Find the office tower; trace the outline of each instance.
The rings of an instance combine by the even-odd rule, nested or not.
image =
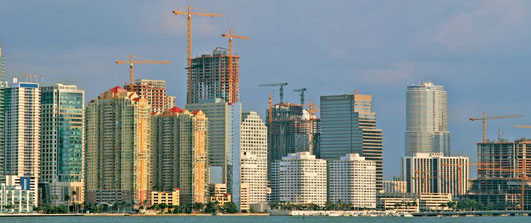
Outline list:
[[[393,177],[393,180],[384,180],[383,183],[383,189],[385,193],[405,193],[407,192],[406,185],[407,187],[406,181],[402,180],[401,177]]]
[[[372,96],[359,94],[357,92],[354,94],[350,94],[326,96],[321,96],[321,129],[320,158],[330,161],[340,159],[340,157],[350,153],[357,153],[369,160],[376,162],[376,184],[377,190],[382,190],[383,170],[383,166],[382,159],[383,155],[382,130],[376,128],[376,114],[372,108]]]
[[[353,153],[340,157],[340,160],[333,160],[329,162],[328,170],[328,201],[336,203],[340,202],[348,204],[352,204],[352,208],[365,208],[376,209],[376,163],[373,161],[366,160],[365,157],[360,157],[360,154]]]
[[[209,178],[208,149],[209,151],[208,136],[208,123],[209,121],[203,112],[199,110],[195,110],[191,112],[184,110],[179,118],[179,138],[180,142],[179,161],[179,184],[181,200],[182,205],[186,203],[191,204],[199,202],[202,203],[206,203],[208,194]]]
[[[5,61],[4,56],[2,53],[2,49],[0,46],[0,183],[4,182],[5,180],[4,175],[4,164],[3,151],[4,145],[3,147],[4,140],[3,142],[4,123],[5,116],[4,109],[4,103],[3,88],[6,87],[5,78]]]
[[[312,141],[312,147],[313,153],[316,157],[317,158],[321,158],[320,154],[321,148],[320,150],[321,140],[321,122],[320,118],[316,118],[312,120],[311,132],[313,136]]]
[[[271,120],[267,117],[268,132],[269,136],[268,151],[268,166],[270,167],[275,162],[292,153],[310,151],[313,155],[312,142],[312,134],[310,114],[300,105],[287,103],[272,105]],[[267,174],[270,175],[271,171]]]
[[[191,78],[188,82],[187,103],[192,104],[200,103],[204,100],[210,100],[216,98],[221,98],[223,102],[234,103],[239,101],[239,61],[240,57],[237,55],[233,55],[233,59],[232,78],[228,67],[230,58],[226,49],[217,47],[213,52],[212,55],[204,55],[192,59],[191,72]]]
[[[38,198],[38,181],[40,169],[40,106],[41,94],[38,83],[31,83],[23,82],[17,83],[16,78],[11,86],[4,89],[4,115],[5,127],[2,133],[4,142],[3,144],[4,172],[5,175],[15,175],[22,178],[35,178],[35,184],[33,184],[31,189]],[[35,198],[35,205],[38,205],[38,200]],[[7,179],[4,176],[3,180]]]
[[[200,110],[205,113],[208,119],[208,127],[209,133],[208,137],[209,155],[208,153],[210,170],[210,183],[226,183],[229,193],[234,193],[232,190],[232,176],[234,159],[238,159],[236,163],[238,165],[239,161],[239,157],[234,158],[235,151],[237,156],[239,156],[240,146],[240,135],[241,103],[235,103],[232,104],[225,102],[221,99],[217,98],[218,99],[206,100],[199,104],[187,104],[185,109],[192,110]]]
[[[151,125],[150,119],[151,107],[146,99],[117,86],[101,94],[89,102],[86,108],[86,172],[85,199],[88,203],[95,204],[103,202],[111,204],[117,202],[125,202],[136,207],[147,205],[148,192],[151,188],[151,133],[150,135]]]
[[[155,80],[137,79],[133,87],[135,92],[141,97],[146,98],[148,102],[152,108],[152,112],[163,112],[169,109],[174,107],[175,103],[175,96],[167,96],[166,81],[162,80]],[[124,88],[129,91],[130,85],[124,85]]]
[[[240,180],[241,184],[249,184],[249,205],[252,204],[266,202],[267,172],[267,128],[257,112],[252,111],[242,113],[241,134],[240,149],[241,147],[241,178]]]
[[[321,206],[323,206],[327,200],[327,162],[323,159],[317,159],[309,152],[297,152],[283,157],[282,160],[276,161],[273,167],[274,174],[271,175],[277,178],[272,183],[273,193],[278,193],[272,197],[278,197],[278,201],[283,202],[288,202],[296,204],[307,204],[312,203]]]
[[[447,93],[442,86],[434,84],[430,82],[426,82],[416,85],[408,86],[406,93],[406,122],[405,145],[405,156],[414,156],[417,152],[440,153],[450,156],[450,133],[447,128]]]
[[[455,157],[444,156],[442,153],[417,153],[414,157],[402,157],[402,177],[407,183],[407,192],[420,194],[427,193],[450,193],[455,197],[465,194],[468,187],[469,173],[469,158],[461,156]]]
[[[41,87],[41,113],[40,170],[40,184],[48,184],[51,193],[45,197],[51,198],[50,203],[54,205],[69,205],[72,203],[84,203],[84,124],[85,120],[84,111],[84,91],[79,89],[76,85],[58,84],[51,86]]]

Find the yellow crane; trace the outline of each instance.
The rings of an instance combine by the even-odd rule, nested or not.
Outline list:
[[[228,77],[229,85],[228,83],[229,89],[229,93],[230,93],[229,97],[229,102],[236,102],[237,98],[238,86],[233,86],[233,83],[237,83],[239,80],[239,76],[235,76],[233,73],[233,44],[232,42],[233,38],[248,40],[249,40],[249,37],[242,36],[238,35],[234,35],[232,32],[232,29],[229,29],[229,31],[230,32],[221,34],[222,37],[230,39],[229,40],[229,79]]]
[[[188,102],[191,102],[191,93],[190,95],[191,88],[190,90],[191,84],[191,78],[192,56],[192,15],[197,16],[219,17],[223,17],[222,16],[221,14],[216,14],[207,12],[203,12],[199,9],[194,9],[200,12],[192,12],[192,8],[191,5],[188,5],[187,9],[175,10],[171,11],[175,15],[186,15],[187,17],[187,36],[188,40],[187,59],[188,64],[187,65],[187,78],[188,98]]]
[[[133,82],[134,76],[133,78],[134,68],[134,64],[168,64],[172,62],[170,61],[156,61],[143,58],[144,60],[134,60],[134,55],[130,55],[129,60],[130,61],[124,61],[116,60],[115,63],[118,64],[129,64],[130,66],[130,87],[129,91],[132,92],[134,91],[134,86]]]
[[[476,121],[481,120],[483,125],[483,143],[485,143],[487,142],[486,133],[486,120],[500,119],[515,118],[519,117],[523,117],[524,116],[520,114],[518,115],[512,115],[498,116],[486,117],[486,113],[484,111],[483,113],[483,117],[479,118],[469,118],[470,121]]]

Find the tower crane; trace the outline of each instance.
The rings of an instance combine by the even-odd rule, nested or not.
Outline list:
[[[230,39],[229,40],[229,79],[228,77],[229,85],[228,83],[229,89],[229,93],[231,98],[229,98],[229,102],[235,102],[237,99],[237,95],[238,89],[234,89],[232,88],[237,88],[239,86],[233,86],[233,83],[237,83],[239,80],[239,76],[235,76],[233,73],[233,44],[232,42],[233,38],[248,40],[249,40],[249,38],[244,36],[237,35],[233,35],[232,30],[233,29],[229,29],[229,34],[225,33],[221,34],[222,37]]]
[[[156,61],[143,58],[144,60],[134,60],[134,56],[130,54],[129,61],[124,61],[116,60],[115,63],[118,64],[129,64],[130,66],[130,87],[129,91],[132,92],[134,91],[133,81],[134,69],[134,64],[168,64],[172,62],[170,61]]]
[[[465,164],[461,162],[461,159],[459,159],[457,164],[444,164],[444,166],[457,166],[458,170],[458,193],[459,195],[464,194],[462,190],[462,186],[463,186],[461,179],[462,181],[462,176],[463,172],[462,167],[465,166],[483,166],[494,165],[494,163],[471,163]],[[467,188],[466,184],[465,187],[466,188]]]
[[[301,89],[295,89],[294,92],[300,92],[300,98],[301,104],[304,104],[305,103],[304,92],[308,89],[304,88],[299,88]]]
[[[288,85],[288,83],[276,83],[274,84],[260,84],[259,87],[273,87],[280,86],[280,103],[283,103],[284,91],[284,86]]]
[[[483,113],[483,117],[479,118],[469,118],[470,121],[475,121],[482,120],[483,128],[483,143],[485,143],[487,142],[486,133],[486,120],[500,119],[515,118],[519,117],[523,117],[524,116],[520,114],[518,115],[512,115],[498,116],[486,117],[486,113],[484,111]]]
[[[222,16],[221,14],[216,14],[202,11],[202,10],[194,8],[196,10],[200,12],[192,12],[192,8],[191,5],[188,5],[187,9],[175,10],[171,11],[175,15],[186,15],[187,17],[187,37],[188,41],[187,56],[187,63],[188,61],[187,68],[187,82],[188,98],[188,102],[191,102],[191,93],[190,95],[191,89],[191,77],[192,57],[192,15],[197,16],[219,17],[223,17]]]

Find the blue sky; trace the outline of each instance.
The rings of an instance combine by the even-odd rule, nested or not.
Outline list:
[[[528,89],[531,82],[531,0],[448,0],[442,1],[404,0],[398,1],[388,0],[284,1],[212,0],[190,1],[169,0],[151,1],[132,0],[92,1],[53,0],[41,1],[19,0],[2,0],[0,6],[0,43],[6,57],[7,77],[21,77],[23,73],[42,74],[46,83],[64,82],[77,84],[87,92],[87,101],[104,91],[128,81],[128,66],[113,64],[116,59],[125,59],[131,54],[157,60],[172,60],[170,65],[139,65],[135,67],[136,78],[168,80],[169,94],[177,96],[177,106],[184,106],[186,94],[186,40],[185,17],[171,14],[172,10],[184,8],[188,3],[207,11],[224,14],[222,18],[193,17],[193,55],[209,53],[217,46],[227,46],[227,40],[219,36],[231,27],[238,34],[249,36],[251,40],[235,40],[234,49],[241,57],[241,99],[245,110],[254,110],[263,115],[267,106],[267,97],[273,89],[256,87],[262,83],[288,82],[286,97],[288,101],[298,102],[298,95],[291,90],[303,87],[308,88],[306,95],[316,103],[321,95],[351,93],[356,89],[361,93],[374,95],[374,107],[378,116],[378,127],[384,130],[384,170],[386,179],[399,174],[400,158],[404,152],[405,108],[405,90],[408,85],[424,81],[431,81],[445,86],[448,92],[449,126],[453,155],[468,155],[475,161],[475,143],[481,139],[481,124],[468,121],[469,116],[479,116],[483,110],[492,115],[525,114],[524,118],[492,121],[488,123],[488,138],[496,138],[500,128],[504,138],[513,139],[531,134],[531,129],[514,129],[512,124],[531,124],[531,95]],[[278,102],[278,89],[273,99]]]

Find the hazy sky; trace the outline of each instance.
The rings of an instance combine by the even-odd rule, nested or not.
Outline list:
[[[481,139],[481,124],[468,121],[469,116],[479,116],[483,110],[492,115],[525,114],[525,118],[490,121],[488,125],[488,138],[496,138],[500,128],[503,136],[509,139],[531,135],[531,129],[514,129],[512,124],[531,124],[531,74],[531,1],[521,0],[451,0],[437,1],[387,0],[284,1],[214,0],[188,1],[169,0],[151,1],[140,0],[86,1],[56,0],[39,1],[21,0],[0,0],[0,44],[4,50],[8,77],[21,77],[23,73],[42,74],[46,84],[58,82],[74,83],[86,90],[87,102],[103,91],[128,81],[128,66],[113,64],[116,59],[125,59],[131,54],[156,60],[172,60],[170,65],[139,65],[135,67],[136,78],[168,80],[169,94],[177,96],[177,106],[184,106],[186,94],[186,21],[184,16],[174,16],[170,11],[183,8],[189,3],[203,10],[223,14],[223,18],[193,17],[193,55],[209,53],[217,46],[228,46],[227,40],[219,36],[230,28],[239,34],[249,36],[251,40],[235,40],[234,49],[241,57],[241,98],[244,110],[256,110],[264,117],[268,95],[272,90],[278,103],[278,89],[257,87],[262,83],[288,82],[286,100],[297,103],[299,99],[293,88],[308,87],[307,97],[317,103],[320,95],[351,93],[356,89],[361,93],[374,95],[374,108],[377,113],[378,125],[384,132],[384,171],[386,179],[399,174],[400,158],[404,153],[405,107],[405,90],[408,85],[424,81],[431,81],[445,86],[448,92],[449,126],[453,155],[468,155],[475,161],[475,143]]]

